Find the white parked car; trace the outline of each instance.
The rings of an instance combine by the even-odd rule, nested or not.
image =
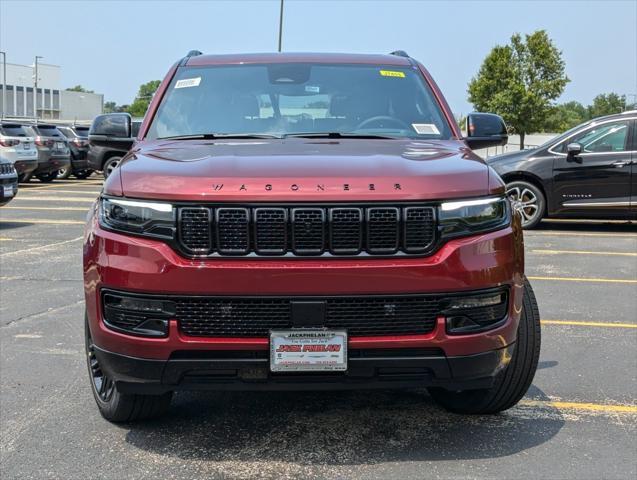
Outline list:
[[[38,152],[35,145],[34,137],[29,136],[25,128],[18,123],[2,122],[0,125],[0,153],[2,157],[10,161],[14,166],[20,181],[29,178],[38,165]]]

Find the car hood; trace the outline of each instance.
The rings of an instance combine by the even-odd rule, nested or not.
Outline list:
[[[121,194],[128,197],[182,201],[322,201],[413,200],[453,198],[484,195],[501,190],[501,183],[485,164],[460,141],[439,141],[431,142],[406,140],[320,139],[291,138],[266,140],[216,140],[148,141],[137,144],[105,185],[106,193]]]
[[[493,156],[486,159],[487,164],[499,164],[519,161],[531,156],[539,149],[535,148],[532,148],[534,149],[517,150],[498,155]]]

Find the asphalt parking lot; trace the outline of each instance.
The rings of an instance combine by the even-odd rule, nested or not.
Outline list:
[[[536,292],[543,321],[543,343],[539,369],[529,393],[519,406],[494,417],[469,417],[449,414],[436,407],[426,392],[252,393],[183,393],[175,396],[170,414],[165,419],[134,425],[111,425],[100,417],[91,396],[83,352],[82,231],[87,209],[102,187],[99,176],[84,181],[66,180],[47,185],[34,182],[21,188],[16,200],[0,210],[0,315],[1,341],[0,380],[1,474],[3,479],[246,478],[534,478],[621,479],[637,477],[637,226],[624,223],[548,222],[526,235],[527,273]]]

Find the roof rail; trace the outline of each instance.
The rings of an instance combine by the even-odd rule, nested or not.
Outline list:
[[[409,58],[411,57],[403,50],[397,50],[390,52],[390,56],[391,55],[399,56]]]
[[[620,113],[623,115],[631,115],[637,113],[637,110],[628,110]]]

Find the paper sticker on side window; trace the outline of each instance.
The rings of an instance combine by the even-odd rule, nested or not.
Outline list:
[[[199,85],[201,81],[201,77],[194,77],[196,78],[182,79],[177,81],[174,88],[176,89],[181,88],[195,87]]]
[[[431,134],[438,135],[441,133],[438,129],[435,124],[412,124],[412,126],[417,133],[422,135],[423,134]]]

